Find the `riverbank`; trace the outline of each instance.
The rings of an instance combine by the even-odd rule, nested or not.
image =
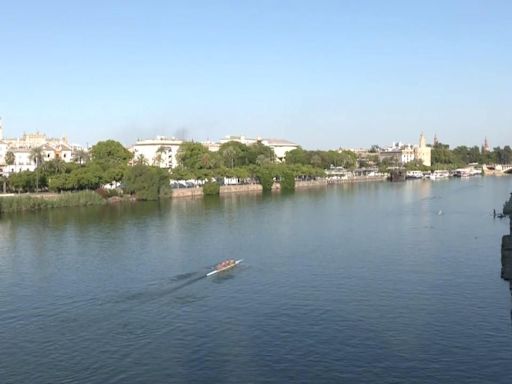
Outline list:
[[[0,214],[3,213],[40,210],[48,208],[71,207],[82,206],[103,205],[107,203],[107,201],[94,191],[79,191],[81,192],[55,193],[34,194],[20,195],[14,195],[2,196],[0,199]]]
[[[324,178],[315,180],[301,181],[296,181],[295,186],[296,190],[299,190],[313,188],[326,187],[330,185],[365,182],[386,181],[387,177],[383,176],[359,176],[347,179],[328,179]],[[241,185],[225,185],[220,187],[219,195],[224,195],[240,193],[262,193],[262,186],[259,184],[243,184]],[[173,189],[172,198],[196,198],[203,197],[203,191],[201,187],[189,188]],[[279,183],[274,183],[272,190],[277,192],[281,189]]]

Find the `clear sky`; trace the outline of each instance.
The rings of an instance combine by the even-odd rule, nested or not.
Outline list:
[[[512,0],[332,1],[310,0],[169,1],[18,0],[2,2],[0,9],[0,114],[3,118],[4,136],[13,137],[38,130],[53,136],[67,135],[71,142],[89,145],[109,137],[130,145],[138,138],[150,138],[156,135],[177,135],[196,140],[217,139],[229,134],[290,139],[308,149],[386,145],[393,141],[416,142],[422,130],[430,143],[435,132],[441,141],[453,145],[481,145],[486,135],[491,146],[512,144]]]

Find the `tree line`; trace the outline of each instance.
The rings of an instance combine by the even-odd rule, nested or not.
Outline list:
[[[45,162],[41,147],[32,149],[30,158],[36,166],[35,171],[25,171],[11,174],[8,178],[2,178],[3,190],[18,192],[97,190],[106,184],[113,183],[124,192],[143,200],[152,200],[164,195],[170,195],[170,179],[181,180],[198,179],[214,183],[225,178],[236,178],[243,182],[261,183],[264,190],[270,190],[274,181],[279,180],[283,190],[293,190],[297,179],[307,179],[325,176],[324,170],[334,166],[352,170],[358,166],[378,165],[385,168],[386,163],[379,163],[377,153],[366,159],[357,159],[356,154],[350,151],[310,151],[298,148],[286,153],[286,163],[277,163],[273,149],[258,142],[249,146],[235,141],[224,142],[217,151],[211,151],[201,143],[186,142],[181,145],[177,155],[178,166],[169,170],[150,165],[142,155],[133,160],[133,154],[120,143],[113,140],[99,141],[88,151],[77,151],[74,155],[73,162],[68,163],[58,158]],[[461,167],[470,163],[512,163],[512,151],[510,146],[497,147],[490,151],[482,151],[476,147],[459,146],[451,150],[447,144],[437,143],[432,148],[432,169]],[[413,162],[406,164],[407,169],[427,169],[421,163]],[[4,158],[9,165],[14,163],[13,154],[8,152]],[[212,193],[219,190],[216,186],[208,185],[206,190]],[[118,193],[114,191],[102,191],[107,195]]]
[[[100,141],[88,151],[77,151],[74,156],[73,162],[68,163],[58,158],[47,161],[43,161],[41,148],[34,148],[31,153],[30,158],[36,166],[35,171],[24,171],[11,174],[7,180],[7,189],[16,192],[29,192],[48,191],[57,192],[68,191],[97,190],[102,186],[109,183],[120,184],[127,193],[133,194],[140,199],[155,199],[161,194],[168,192],[169,186],[169,177],[166,170],[141,164],[128,165],[134,155],[120,143],[114,140]],[[118,194],[114,189],[110,191],[101,191],[105,196]]]
[[[472,163],[483,164],[512,164],[512,150],[510,146],[496,147],[489,151],[482,150],[477,146],[470,147],[464,146],[458,146],[452,149],[450,149],[449,145],[441,143],[437,143],[432,146],[431,160],[433,169],[448,168],[458,168]]]
[[[283,189],[294,190],[294,178],[310,178],[324,175],[323,167],[329,164],[355,164],[355,158],[343,154],[338,156],[335,151],[305,151],[299,148],[291,152],[291,160],[286,164],[277,163],[273,149],[260,143],[248,145],[233,141],[222,144],[217,152],[209,151],[202,143],[186,142],[181,145],[177,155],[178,166],[170,170],[151,165],[142,155],[133,160],[133,154],[117,141],[109,140],[99,142],[91,148],[89,152],[79,151],[74,154],[73,162],[68,163],[58,158],[44,162],[42,148],[34,148],[30,158],[36,166],[35,171],[24,171],[12,174],[4,181],[8,190],[19,193],[46,191],[56,192],[67,191],[95,190],[108,183],[119,185],[123,192],[144,200],[151,200],[170,193],[170,179],[182,180],[195,179],[210,181],[220,180],[226,177],[239,179],[243,182],[260,182],[265,190],[269,190],[275,180],[280,180]],[[101,192],[107,195],[116,194],[115,190]],[[9,157],[9,165],[15,161]]]

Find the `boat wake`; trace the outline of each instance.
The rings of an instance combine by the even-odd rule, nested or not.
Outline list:
[[[207,277],[203,272],[194,272],[192,273],[188,273],[175,276],[168,282],[155,287],[138,292],[131,293],[126,295],[119,300],[119,302],[137,301],[146,302],[160,299],[173,294]]]

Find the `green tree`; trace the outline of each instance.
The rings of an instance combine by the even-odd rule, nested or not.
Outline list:
[[[155,154],[155,156],[153,160],[153,166],[161,166],[161,164],[163,160],[163,156],[166,154],[167,150],[164,146],[160,146],[157,150]]]
[[[29,157],[30,161],[34,162],[35,163],[36,175],[35,188],[36,192],[39,192],[39,168],[43,163],[44,159],[44,155],[43,150],[41,146],[39,146],[31,149]]]
[[[221,154],[225,161],[225,165],[231,168],[234,168],[235,162],[235,160],[238,154],[235,148],[231,146],[227,146],[221,153]]]
[[[111,167],[126,166],[131,159],[133,158],[133,154],[129,151],[120,143],[116,141],[112,140],[107,140],[105,141],[101,141],[96,144],[91,148],[90,152],[92,160],[99,165],[104,170]]]
[[[137,164],[127,169],[124,177],[125,187],[124,186],[125,191],[133,195],[135,195],[138,200],[155,200],[169,191],[169,175],[167,171],[158,167],[143,165],[145,164]]]
[[[274,176],[273,171],[271,167],[265,166],[267,167],[259,167],[256,172],[256,176],[259,182],[262,186],[263,192],[270,192],[272,189],[273,184],[274,180]]]
[[[242,143],[235,141],[230,141],[221,145],[218,152],[220,156],[224,161],[224,165],[227,167],[233,168],[236,166],[243,166],[249,164],[249,150],[248,146]]]
[[[432,168],[436,169],[445,168],[453,168],[458,166],[461,162],[454,153],[450,150],[448,145],[440,143],[436,143],[432,148],[431,155]]]
[[[220,191],[220,185],[216,182],[207,182],[203,185],[202,190],[203,188],[203,194],[206,196],[210,196],[219,195]]]
[[[295,177],[293,171],[287,167],[281,167],[280,172],[280,179],[281,191],[284,192],[291,192],[295,191]]]
[[[247,164],[256,164],[260,165],[273,163],[275,160],[275,154],[274,150],[270,147],[265,145],[260,142],[255,142],[257,143],[252,144],[247,147],[248,151],[247,152]]]
[[[0,176],[0,181],[2,184],[2,192],[5,194],[7,190],[7,178],[5,176],[1,175]]]
[[[5,155],[5,161],[7,165],[13,165],[15,162],[15,154],[11,151],[7,151]]]
[[[144,165],[149,165],[149,163],[145,156],[143,154],[139,154],[135,160],[135,164]]]
[[[219,155],[215,153],[209,151],[200,156],[200,167],[203,169],[213,169],[217,167],[221,162],[219,160]]]
[[[56,158],[49,161],[44,162],[41,167],[43,172],[47,176],[49,176],[60,173],[65,173],[67,168],[66,164],[63,160],[59,158]]]
[[[179,165],[187,169],[201,169],[202,167],[203,156],[209,153],[208,149],[200,143],[190,142],[184,142],[180,147],[177,154],[177,158]]]
[[[346,150],[342,150],[344,151],[339,152],[339,160],[338,160],[341,165],[342,166],[347,169],[354,169],[357,165],[357,157],[356,153]]]
[[[128,166],[128,162],[133,158],[133,154],[129,151],[119,142],[112,140],[108,140],[104,141],[100,141],[90,149],[91,161],[86,164],[87,171],[75,175],[92,176],[91,180],[84,180],[89,185],[96,184],[96,180],[100,183],[109,183],[113,181],[121,181]],[[81,183],[82,179],[77,179],[75,185],[85,185]],[[98,166],[102,172],[98,175],[97,170]]]
[[[11,174],[8,179],[9,188],[18,192],[31,192],[38,189],[40,185],[42,187],[47,187],[47,180],[44,175],[39,178],[39,176],[36,172],[28,171],[24,171],[12,174]]]
[[[313,166],[318,168],[322,167],[323,162],[321,157],[320,154],[316,153],[311,156],[311,160],[310,161]]]
[[[72,157],[73,161],[81,165],[84,164],[85,164],[90,161],[90,155],[86,150],[80,149],[74,152]]]
[[[311,164],[311,157],[309,153],[300,147],[286,153],[286,163],[289,164],[303,164],[301,165]]]
[[[36,168],[42,165],[44,160],[44,154],[43,150],[41,146],[37,146],[39,147],[35,147],[30,150],[29,160],[33,162],[35,164]]]
[[[69,188],[73,190],[95,189],[99,188],[102,184],[106,182],[110,182],[115,179],[105,179],[105,173],[98,164],[93,164],[91,163],[86,166],[78,168],[73,171],[67,176],[66,185]]]
[[[500,164],[508,164],[512,163],[512,152],[511,147],[507,145],[502,150],[501,147],[495,147],[493,150],[493,156],[495,160],[495,163]]]

